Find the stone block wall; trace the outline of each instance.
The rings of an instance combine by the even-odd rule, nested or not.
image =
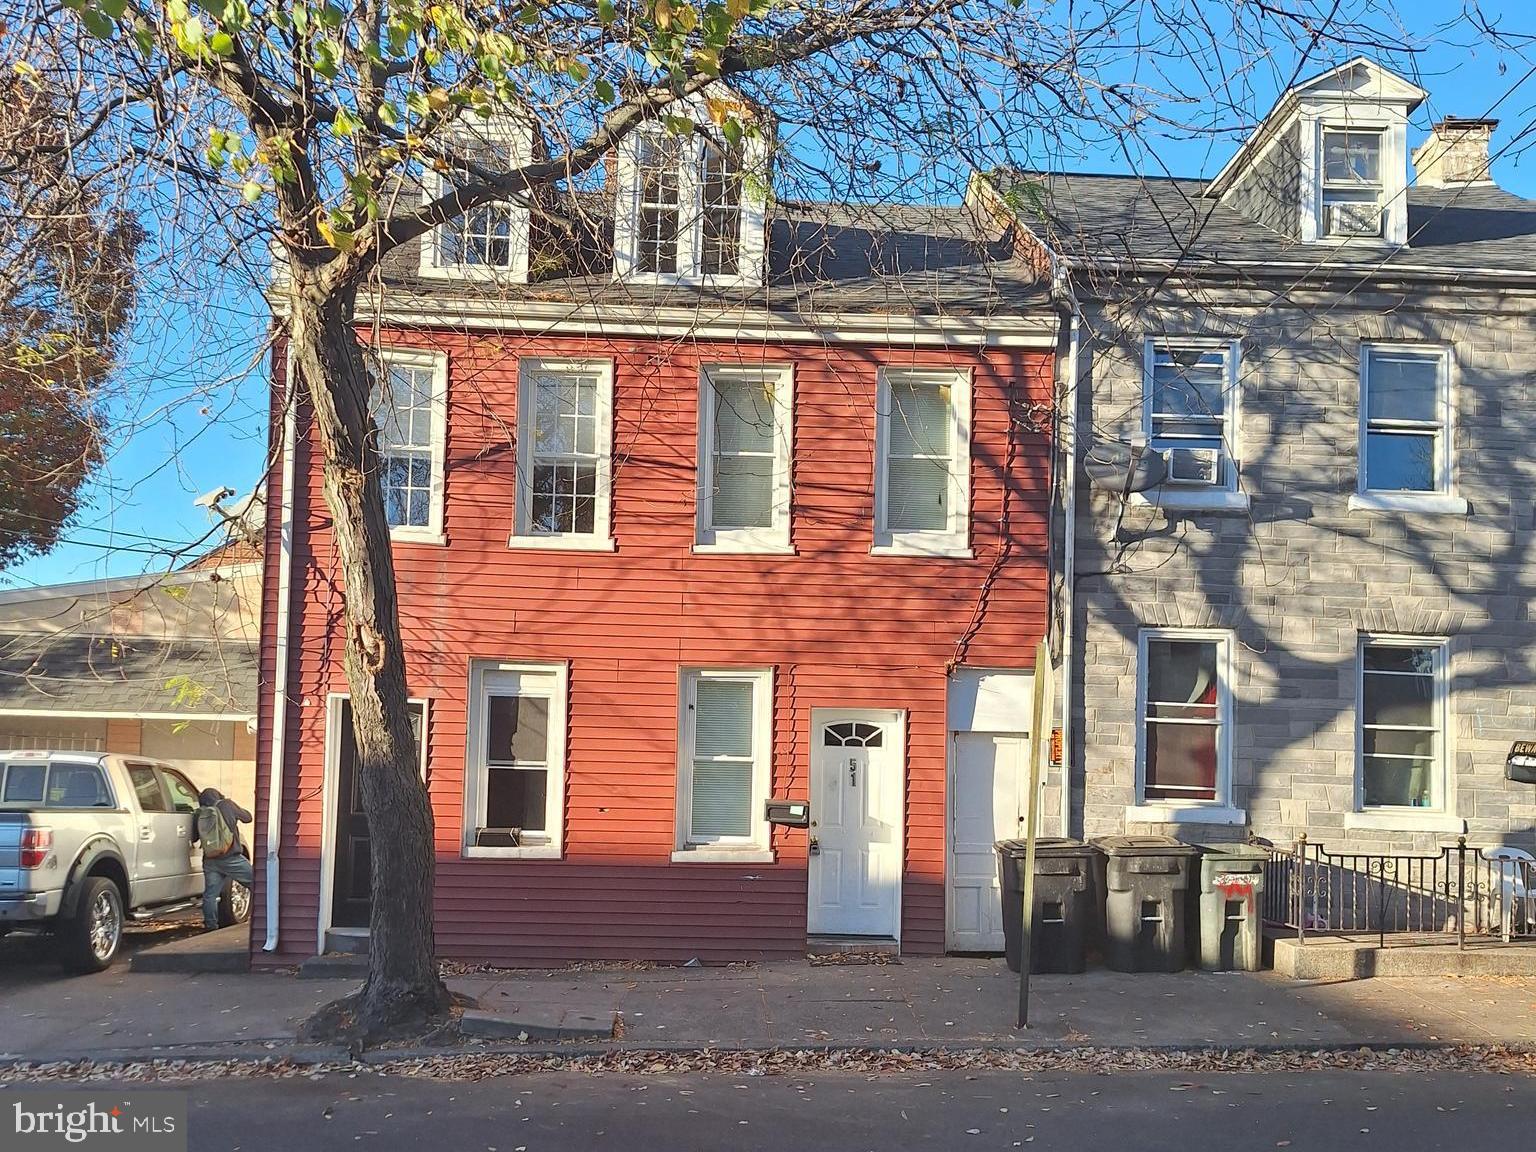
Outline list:
[[[1075,610],[1079,646],[1072,778],[1084,834],[1157,830],[1190,839],[1239,839],[1251,832],[1280,841],[1301,832],[1330,846],[1420,848],[1452,839],[1464,819],[1473,844],[1536,844],[1536,787],[1504,781],[1504,761],[1513,739],[1536,739],[1536,554],[1531,550],[1536,492],[1536,297],[1458,287],[1437,292],[1405,285],[1343,293],[1274,286],[1161,288],[1156,305],[1116,300],[1093,307],[1079,415],[1083,449],[1097,438],[1131,439],[1142,434],[1143,340],[1150,335],[1206,335],[1241,339],[1237,444],[1247,512],[1177,512],[1121,499],[1080,482]],[[1137,635],[1154,626],[1214,628],[1229,632],[1232,655],[1231,804],[1246,813],[1245,825],[1136,825],[1125,810],[1136,803]],[[1356,668],[1361,635],[1371,632],[1448,638],[1449,708],[1444,812],[1398,822],[1364,819],[1356,811]],[[1371,339],[1442,344],[1452,347],[1454,493],[1470,502],[1467,515],[1352,510],[1359,465],[1360,346]]]

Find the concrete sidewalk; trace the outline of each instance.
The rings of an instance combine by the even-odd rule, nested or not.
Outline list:
[[[650,968],[590,971],[525,971],[466,975],[449,980],[454,989],[477,998],[484,1014],[504,1024],[494,1040],[469,1040],[467,1051],[518,1042],[540,1043],[564,1034],[607,1037],[606,1044],[651,1048],[858,1046],[923,1047],[1000,1044],[1132,1047],[1335,1047],[1429,1043],[1536,1044],[1536,982],[1512,979],[1397,979],[1305,984],[1266,974],[1127,975],[1103,972],[1033,979],[1033,1028],[1023,1035],[1013,1029],[1016,981],[999,960],[908,959],[889,965],[817,965],[795,962],[716,968]],[[297,1025],[314,1008],[355,988],[356,980],[301,980],[279,973],[181,975],[137,973],[119,967],[95,977],[0,979],[0,1056],[15,1060],[273,1055],[290,1050]],[[586,1020],[593,1026],[562,1032],[559,1022]],[[585,1051],[603,1045],[594,1039],[569,1046]]]
[[[1411,1043],[1536,1043],[1536,981],[1505,979],[1396,979],[1304,984],[1263,973],[1132,975],[1097,970],[1078,976],[1036,976],[1032,981],[1031,1028],[1024,1034],[1014,1028],[1018,979],[998,960],[904,958],[898,965],[820,966],[791,962],[712,969],[664,968],[614,972],[548,972],[460,977],[449,985],[477,999],[484,1011],[511,1021],[552,1021],[562,1011],[592,1018],[619,1018],[624,1042],[645,1045],[717,1046],[966,1044],[1007,1042],[1131,1046],[1345,1045]]]

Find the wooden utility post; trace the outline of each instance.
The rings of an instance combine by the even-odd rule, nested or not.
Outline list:
[[[1050,738],[1045,729],[1046,717],[1046,692],[1052,667],[1048,640],[1042,639],[1037,647],[1032,685],[1032,711],[1029,752],[1030,758],[1025,837],[1026,847],[1022,889],[1021,956],[1017,1019],[1017,1027],[1028,1028],[1029,986],[1032,957],[1033,914],[1035,879],[1035,862],[1038,833],[1038,798],[1043,750],[1049,748]]]

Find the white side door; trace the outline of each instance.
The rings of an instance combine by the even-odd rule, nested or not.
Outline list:
[[[901,876],[903,853],[904,772],[903,735],[900,714],[884,712],[835,712],[813,711],[812,808],[813,851],[809,863],[809,934],[899,939]]]
[[[947,950],[958,952],[1002,952],[1004,947],[995,841],[1022,837],[1026,830],[1029,739],[1025,736],[960,732],[953,735],[948,801],[949,814],[946,870]]]

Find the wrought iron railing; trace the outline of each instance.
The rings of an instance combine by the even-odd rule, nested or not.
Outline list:
[[[1294,929],[1300,943],[1310,935],[1376,933],[1384,946],[1387,934],[1452,934],[1463,948],[1469,936],[1509,941],[1536,937],[1536,862],[1523,853],[1503,849],[1487,854],[1468,846],[1464,837],[1432,854],[1332,852],[1302,835],[1289,848],[1273,845],[1265,873],[1264,916],[1268,924]]]

